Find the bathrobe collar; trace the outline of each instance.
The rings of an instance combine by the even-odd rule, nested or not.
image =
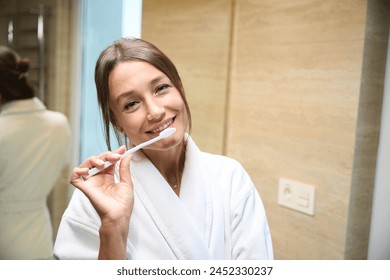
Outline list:
[[[1,106],[0,113],[3,116],[13,114],[17,114],[36,111],[41,111],[46,110],[46,108],[44,104],[36,97],[32,98],[19,100],[16,100],[7,102]]]
[[[202,163],[202,153],[190,137],[188,136],[185,164],[181,182],[180,198],[176,195],[164,178],[157,169],[143,153],[139,152],[133,156],[132,162],[130,166],[136,196],[149,213],[155,224],[169,245],[177,259],[210,259],[211,257],[209,250],[212,218],[212,207],[210,189],[208,185],[207,175],[205,167]]]

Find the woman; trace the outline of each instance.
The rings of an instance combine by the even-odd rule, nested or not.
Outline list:
[[[53,257],[53,247],[52,226],[47,204],[47,198],[59,177],[61,172],[68,162],[70,138],[70,130],[67,119],[63,114],[47,110],[40,100],[34,96],[34,90],[27,80],[27,76],[30,64],[28,60],[20,58],[14,50],[4,46],[0,46],[0,259],[48,259]]]
[[[98,98],[105,124],[106,142],[110,151],[110,122],[120,143],[126,143],[128,147],[122,146],[117,150],[89,158],[73,170],[71,182],[76,188],[71,201],[62,219],[54,250],[55,256],[60,259],[259,259],[273,259],[271,238],[263,205],[249,176],[237,162],[225,157],[201,152],[186,131],[191,127],[190,112],[180,78],[173,63],[156,47],[142,39],[120,39],[103,51],[98,59],[95,70],[95,76]],[[134,154],[119,161],[120,157],[130,145],[137,145],[159,135],[161,131],[170,127],[176,128],[176,132],[171,136],[155,143]],[[87,178],[89,169],[95,167],[101,168],[105,161],[117,162],[117,171],[113,166],[92,177]]]

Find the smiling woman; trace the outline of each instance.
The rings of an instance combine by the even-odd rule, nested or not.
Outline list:
[[[110,123],[119,141],[126,139],[127,146],[90,157],[72,171],[71,182],[77,189],[62,219],[54,248],[55,256],[60,259],[267,259],[274,258],[269,228],[263,204],[249,176],[239,163],[230,158],[201,152],[189,135],[191,116],[180,77],[173,63],[155,46],[145,40],[124,38],[116,41],[101,53],[96,64],[95,79],[99,103],[104,119],[107,146],[110,150]],[[148,146],[130,156],[121,158],[128,147],[150,140],[168,128],[176,128],[176,133]],[[107,161],[116,163],[117,169],[112,166],[91,177],[87,175],[91,168],[102,168]]]
[[[140,61],[121,62],[112,72],[109,79],[111,119],[110,122],[113,123],[115,128],[126,135],[128,139],[131,139],[132,144],[136,145],[158,135],[163,130],[168,127],[175,127],[177,130],[177,142],[181,142],[184,138],[180,137],[184,134],[188,125],[188,116],[186,103],[180,93],[174,86],[168,77],[155,67],[148,63]]]
[[[181,96],[181,101],[184,105],[188,121],[188,128],[191,129],[191,123],[190,110],[184,92],[180,77],[175,67],[168,57],[167,57],[154,46],[142,40],[121,40],[116,42],[102,53],[99,58],[95,68],[95,77],[99,106],[100,104],[104,122],[104,128],[107,146],[111,151],[110,138],[110,123],[113,124],[117,139],[120,144],[127,144],[121,141],[123,135],[121,134],[123,127],[117,127],[117,120],[114,113],[118,114],[132,111],[141,105],[142,98],[146,99],[143,104],[143,109],[153,109],[149,113],[148,118],[155,118],[154,114],[159,113],[152,111],[160,108],[145,108],[145,106],[155,106],[156,102],[149,102],[152,95],[145,94],[146,91],[153,92],[155,96],[164,96],[164,93],[173,91]],[[137,86],[142,86],[143,82],[148,88],[140,88],[136,92]],[[116,106],[121,102],[125,102],[122,109]],[[136,75],[131,75],[126,71],[131,71]],[[110,97],[108,88],[113,92]],[[129,137],[124,139],[137,140]],[[159,97],[153,99],[168,99]],[[160,114],[157,118],[164,117]],[[131,44],[126,44],[126,42],[131,42]],[[118,51],[121,55],[117,56]],[[155,75],[150,78],[151,74]],[[168,98],[172,97],[171,93]]]

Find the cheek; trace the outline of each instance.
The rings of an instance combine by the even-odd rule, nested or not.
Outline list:
[[[182,114],[183,116],[184,126],[187,128],[189,124],[189,119],[187,110],[184,104],[183,103],[183,107]]]
[[[118,122],[118,126],[120,126],[124,131],[124,132],[129,139],[133,138],[137,131],[139,131],[140,127],[139,123],[140,123],[136,114],[132,114],[131,116],[123,114],[119,116]]]
[[[178,112],[180,117],[180,121],[182,124],[184,131],[188,127],[189,123],[188,113],[185,105],[184,102],[181,101],[181,102],[177,104],[176,109]]]
[[[134,131],[136,129],[137,125],[137,119],[133,117],[127,117],[122,120],[123,126],[129,131]]]
[[[186,107],[184,101],[181,96],[179,92],[178,92],[174,95],[172,95],[172,97],[169,101],[170,104],[174,106],[174,108],[182,114],[186,116],[187,116],[187,112]]]
[[[127,137],[131,144],[135,146],[146,140],[141,139],[139,134],[135,132],[137,131],[137,130],[131,126],[126,126],[124,130],[124,133],[126,137]]]
[[[179,110],[181,114],[183,119],[184,125],[186,128],[188,125],[189,119],[188,115],[188,111],[187,110],[184,102],[182,100],[178,107],[179,108],[181,109]]]

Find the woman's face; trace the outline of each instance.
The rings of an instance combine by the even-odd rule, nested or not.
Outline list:
[[[184,102],[179,92],[167,76],[149,63],[138,61],[128,61],[119,63],[111,72],[109,78],[109,82],[110,96],[109,97],[110,107],[115,116],[118,128],[122,130],[135,146],[159,135],[161,131],[169,127],[175,127],[176,131],[172,136],[157,142],[145,149],[165,150],[173,147],[182,142],[188,123],[188,117]]]

